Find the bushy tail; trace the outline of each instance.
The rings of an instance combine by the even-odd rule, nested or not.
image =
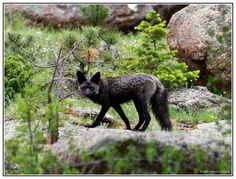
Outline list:
[[[154,95],[151,100],[152,110],[162,129],[163,130],[169,130],[169,132],[172,128],[172,125],[170,120],[169,117],[168,100],[166,88],[164,91],[160,92],[158,88],[156,92]]]

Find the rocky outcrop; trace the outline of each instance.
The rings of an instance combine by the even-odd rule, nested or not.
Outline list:
[[[74,5],[76,4],[63,4],[59,5],[49,4],[30,4],[32,5],[26,4],[9,4],[5,6],[5,10],[6,14],[17,11],[20,11],[24,13],[27,19],[27,24],[37,26],[45,25],[46,26],[50,26],[58,28],[62,27],[71,28],[77,27],[85,24],[84,19],[80,11],[80,8],[85,5],[80,4]],[[162,18],[168,22],[171,16],[176,12],[187,5],[161,5],[151,4],[147,5],[141,4],[126,4],[122,5],[118,4],[113,4],[111,5],[106,5],[109,10],[109,15],[105,21],[106,26],[116,27],[120,30],[126,31],[133,30],[133,27],[137,25],[145,18],[146,14],[152,10],[157,10],[160,14]]]
[[[201,84],[206,84],[208,80],[212,83],[214,82],[218,88],[224,88],[228,91],[232,90],[231,89],[231,55],[232,49],[231,44],[232,14],[232,4],[193,4],[195,5],[190,5],[174,14],[171,19],[168,25],[169,32],[168,37],[168,43],[172,49],[178,50],[178,55],[180,58],[188,63],[191,69],[200,69],[200,80]],[[210,79],[209,78],[210,76],[214,76],[214,79]]]
[[[13,138],[14,136],[15,138],[16,133],[16,129],[18,125],[19,127],[19,122],[18,122],[15,120],[7,120],[9,121],[5,121],[4,124],[4,140],[8,140]]]
[[[194,129],[189,131],[191,133],[200,133],[211,134],[215,136],[218,136],[223,137],[223,135],[231,134],[232,129],[232,125],[231,125],[230,121],[226,120],[222,120],[217,123],[215,122],[208,123],[204,123],[196,125]],[[225,138],[228,136],[224,136]]]
[[[113,129],[106,129],[106,130],[97,128],[89,129],[78,127],[76,135],[68,139],[62,138],[56,143],[49,147],[53,152],[57,156],[63,161],[66,161],[69,166],[78,168],[85,172],[96,174],[97,173],[109,173],[106,167],[106,162],[100,158],[97,157],[95,161],[92,161],[90,165],[81,161],[81,151],[85,150],[92,155],[93,151],[106,151],[109,144],[117,146],[117,150],[126,154],[129,145],[135,146],[140,153],[144,152],[146,146],[151,140],[157,151],[160,156],[152,164],[148,163],[144,154],[141,161],[131,160],[135,163],[136,161],[142,169],[148,168],[148,171],[151,171],[155,173],[161,173],[161,154],[165,152],[166,147],[173,147],[185,155],[188,166],[184,166],[187,168],[181,168],[181,171],[185,171],[188,173],[192,173],[197,164],[196,160],[192,160],[194,148],[199,148],[205,152],[204,157],[207,158],[205,168],[202,170],[214,170],[218,162],[226,154],[230,154],[231,148],[231,138],[216,137],[205,134],[194,134],[163,132],[134,132],[125,130]],[[171,162],[175,165],[174,159],[169,159],[169,162]],[[115,158],[119,156],[114,156]]]
[[[200,86],[196,86],[192,88],[182,88],[169,92],[168,99],[169,103],[173,105],[176,109],[181,110],[198,110],[204,108],[209,108],[214,110],[217,111],[221,110],[224,105],[231,105],[231,100],[228,99],[217,95],[210,92],[209,91],[206,87]]]
[[[5,12],[8,13],[16,11],[20,11],[24,13],[26,18],[29,25],[40,25],[50,26],[58,28],[63,27],[68,28],[72,28],[84,25],[84,18],[81,13],[80,8],[87,5],[64,4],[60,5],[48,4],[30,4],[26,5],[20,4],[12,4],[8,5],[5,5]],[[132,28],[145,18],[146,14],[152,10],[152,5],[138,5],[134,7],[131,7],[126,4],[124,5],[107,5],[109,12],[109,16],[105,20],[106,26],[116,27],[121,30],[126,30]]]

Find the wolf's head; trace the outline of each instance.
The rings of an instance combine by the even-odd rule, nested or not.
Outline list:
[[[94,97],[94,96],[98,95],[99,91],[99,85],[98,85],[100,78],[100,72],[98,72],[89,79],[87,79],[83,73],[79,71],[77,71],[77,77],[79,84],[79,88],[83,95],[90,98],[90,97]]]

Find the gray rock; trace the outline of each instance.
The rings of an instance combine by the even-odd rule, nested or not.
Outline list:
[[[194,129],[189,132],[192,133],[200,133],[205,134],[203,133],[210,135],[219,136],[224,137],[221,135],[227,134],[231,134],[232,128],[231,130],[232,126],[230,122],[231,121],[224,120],[222,120],[217,123],[216,122],[206,123],[198,124]]]
[[[206,84],[209,76],[213,76],[218,79],[216,84],[217,84],[219,88],[225,87],[228,92],[231,88],[231,56],[232,48],[231,43],[232,19],[232,4],[192,4],[182,9],[173,15],[168,25],[169,31],[167,40],[169,44],[172,49],[178,50],[178,55],[180,58],[188,63],[191,69],[201,69],[200,78],[201,84]],[[225,38],[230,38],[225,42],[220,42],[220,36],[228,36]],[[224,48],[225,52],[221,52]]]
[[[14,136],[16,132],[16,127],[19,126],[19,122],[18,122],[15,120],[8,120],[10,121],[5,121],[4,124],[4,140],[8,140],[14,137]]]
[[[74,152],[77,151],[81,151],[85,150],[90,153],[95,150],[106,150],[107,146],[111,144],[119,146],[118,150],[123,150],[131,143],[136,146],[138,150],[143,150],[146,144],[151,141],[156,145],[156,149],[158,152],[162,152],[166,149],[164,148],[172,146],[180,150],[188,156],[189,164],[188,168],[194,167],[196,164],[194,160],[191,160],[193,150],[193,146],[198,147],[205,151],[207,156],[206,166],[211,166],[205,170],[215,166],[217,162],[225,154],[230,154],[231,148],[231,141],[218,136],[209,136],[205,134],[201,134],[197,133],[192,134],[171,132],[134,132],[125,130],[113,129],[106,129],[106,130],[97,128],[91,129],[77,128],[77,135],[66,139],[62,138],[56,143],[51,146],[47,148],[52,150],[54,154],[60,158],[60,160],[67,162],[69,166],[74,167],[81,167],[82,163],[80,157],[81,152]],[[94,169],[93,172],[96,173],[100,173],[101,171]],[[104,165],[101,163],[96,165],[97,168],[105,167],[103,166],[97,167],[100,165]],[[110,171],[103,171],[105,173]]]
[[[210,108],[214,110],[219,110],[225,105],[230,105],[232,101],[228,99],[209,92],[207,88],[202,86],[196,86],[192,88],[180,88],[176,90],[169,92],[168,100],[170,104],[173,104],[175,108],[179,110],[184,109],[189,109],[196,110],[204,108]]]

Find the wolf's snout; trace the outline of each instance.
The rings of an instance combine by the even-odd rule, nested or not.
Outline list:
[[[88,96],[90,95],[90,90],[88,89],[85,90],[85,95]]]

